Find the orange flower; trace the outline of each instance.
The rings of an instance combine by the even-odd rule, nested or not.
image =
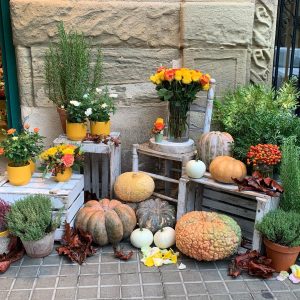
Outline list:
[[[16,131],[16,129],[12,128],[8,130],[7,129],[7,134],[10,135],[14,134]]]
[[[157,73],[161,73],[159,72],[166,70],[166,67],[162,66],[158,68],[157,69]]]
[[[4,153],[4,149],[2,148],[0,148],[0,155],[3,155]]]
[[[170,81],[172,81],[173,80],[175,75],[175,71],[171,69],[170,70],[166,70],[164,74],[164,79]]]
[[[201,79],[200,77],[200,82],[202,86],[204,86],[208,84],[209,84],[210,79],[210,75],[208,74],[204,74],[206,75],[202,75]]]
[[[165,125],[162,123],[155,123],[155,129],[160,131],[164,129]]]
[[[68,167],[69,167],[73,166],[74,162],[74,156],[71,154],[65,154],[62,158],[62,160],[65,166]]]
[[[30,125],[27,123],[24,124],[24,129],[29,129]]]
[[[37,133],[39,132],[39,128],[34,128],[34,132]]]

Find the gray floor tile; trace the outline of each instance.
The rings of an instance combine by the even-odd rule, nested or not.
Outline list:
[[[114,285],[120,285],[120,282],[119,275],[115,275],[111,274],[113,275],[101,275],[100,278],[100,284],[101,286]],[[137,282],[139,281],[135,281],[135,285]],[[127,274],[130,275],[134,275],[132,274]]]
[[[55,300],[72,300],[70,299],[74,300],[75,298],[76,289],[74,288],[69,288],[65,289],[56,289],[55,298]],[[43,300],[47,300],[45,299],[40,299]]]
[[[79,266],[77,265],[62,265],[60,271],[60,275],[77,275],[79,271]]]
[[[101,286],[100,289],[100,298],[103,299],[120,299],[120,287],[111,287]]]
[[[54,288],[55,286],[57,277],[39,277],[41,278],[37,278],[35,286],[35,288]]]
[[[125,264],[121,264],[120,266],[121,270],[121,273],[137,273],[138,271],[138,267],[137,262],[129,262]]]
[[[263,292],[268,291],[268,289],[264,281],[260,280],[256,280],[254,281],[247,281],[246,283],[250,291],[255,293],[255,292],[259,293],[257,292]]]
[[[226,284],[229,291],[229,293],[240,293],[247,292],[249,291],[247,286],[245,282],[241,281],[232,281],[224,283]]]
[[[89,264],[96,264],[94,263],[98,264],[99,262],[99,254],[95,254],[97,255],[94,255],[90,257],[87,258],[86,263]]]
[[[93,275],[99,274],[98,273],[98,265],[96,264],[91,265],[85,264],[86,265],[81,265],[80,270],[80,274]]]
[[[8,299],[11,300],[25,300],[29,299],[30,293],[32,291],[28,290],[16,290],[18,291],[13,290],[10,294]]]
[[[273,293],[275,296],[277,300],[295,300],[297,299],[295,295],[291,292],[273,292]]]
[[[181,283],[172,284],[166,283],[168,284],[164,284],[164,290],[167,296],[184,296],[185,294],[183,286]]]
[[[12,284],[12,282],[15,280],[12,278],[0,278],[0,290],[9,290]]]
[[[158,284],[160,285],[147,285],[143,286],[143,289],[144,297],[163,297],[164,295],[163,288],[162,284]]]
[[[253,298],[251,294],[249,293],[242,293],[238,294],[232,294],[231,296],[233,300],[253,300]]]
[[[61,276],[59,277],[58,286],[59,288],[64,287],[76,287],[77,285],[78,280],[78,276]]]
[[[207,293],[206,289],[203,283],[185,283],[184,286],[185,284],[186,291],[188,295],[196,295],[203,294]]]
[[[200,271],[201,275],[203,279],[203,281],[220,281],[221,279],[221,278],[218,272],[216,271],[218,270],[202,270],[204,271]]]
[[[199,282],[203,281],[201,279],[200,272],[198,271],[189,270],[185,270],[180,272],[182,276],[184,282]]]
[[[228,266],[231,260],[229,259],[223,259],[225,260],[216,261],[215,263],[218,269],[226,269],[227,271],[228,267]]]
[[[279,291],[285,291],[289,290],[288,286],[282,282],[275,280],[269,280],[265,282],[267,283],[266,284],[268,285],[272,292]]]
[[[210,299],[213,300],[230,300],[230,296],[226,294],[222,294],[224,295],[210,295]]]
[[[79,287],[78,290],[77,299],[90,299],[97,298],[97,287],[90,287],[86,288],[82,287]]]
[[[148,267],[146,266],[142,263],[140,263],[140,268],[141,272],[159,272],[159,268],[157,267]]]
[[[107,264],[101,263],[100,268],[100,274],[117,274],[119,273],[118,268],[118,264],[116,263],[105,263]]]
[[[223,294],[227,293],[227,291],[223,282],[219,281],[221,282],[208,282],[205,284],[209,294],[213,295],[214,294]]]
[[[162,272],[162,281],[165,283],[170,283],[181,282],[181,280],[180,273],[177,271],[171,271],[169,272]]]
[[[220,269],[222,270],[219,270],[219,272],[221,275],[223,279],[223,280],[230,281],[243,280],[243,278],[244,277],[240,276],[236,278],[234,278],[230,276],[228,276],[228,271],[224,269]]]
[[[19,289],[31,289],[35,280],[35,278],[27,277],[19,277],[18,279],[17,277],[14,283],[13,288],[14,290]]]
[[[41,266],[39,271],[39,275],[42,276],[51,276],[58,275],[59,270],[59,266]]]
[[[11,267],[4,273],[0,274],[0,278],[7,278],[16,277],[17,274],[19,270],[19,267]]]
[[[161,281],[161,274],[159,273],[154,273],[150,272],[148,273],[144,273],[140,274],[142,275],[142,282],[145,283],[160,283]]]
[[[88,286],[97,286],[98,284],[98,275],[80,275],[79,278],[79,286],[83,287]]]
[[[160,267],[159,268],[161,272],[177,271],[178,271],[178,266],[175,264],[170,264],[168,265],[164,265]]]
[[[46,257],[43,259],[43,263],[41,264],[46,265],[59,265],[61,260],[61,256],[56,255],[54,256],[50,256]]]
[[[43,259],[41,258],[33,258],[29,257],[26,255],[23,257],[22,266],[30,266],[39,265],[41,264]]]
[[[169,300],[186,300],[186,297],[184,296],[167,296],[166,299]]]
[[[41,299],[45,300],[52,299],[52,298],[54,291],[55,290],[49,289],[36,290],[38,289],[34,290],[32,296],[31,300],[41,300]]]
[[[269,292],[264,292],[260,293],[252,293],[252,296],[254,300],[262,300],[275,299],[275,297]]]
[[[191,300],[209,300],[209,296],[207,295],[198,295],[196,296],[189,296],[188,299]]]
[[[121,289],[122,299],[124,298],[141,297],[142,295],[141,291],[141,287],[139,286],[121,286]]]
[[[121,283],[122,285],[133,284],[139,283],[139,275],[138,273],[135,273],[131,274],[121,274]]]
[[[0,289],[0,299],[6,299],[7,295],[8,295],[8,291],[1,291]]]
[[[298,292],[299,291],[295,291],[294,293],[297,299],[300,299],[300,291]]]
[[[200,261],[196,263],[198,267],[199,270],[216,269],[216,266],[214,262],[212,262]]]

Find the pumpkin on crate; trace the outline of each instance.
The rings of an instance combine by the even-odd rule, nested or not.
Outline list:
[[[211,163],[209,167],[209,172],[210,172],[213,179],[222,183],[234,183],[234,182],[232,178],[236,178],[240,180],[244,179],[246,177],[247,173],[246,165],[244,163],[229,156],[217,156]]]
[[[121,240],[130,236],[136,225],[136,218],[135,213],[132,208],[116,200],[103,199],[99,201],[93,200],[89,201],[81,208],[77,214],[75,222],[75,227],[83,231],[91,234],[94,242],[102,246],[106,245],[110,243],[114,245],[118,244]]]
[[[150,197],[155,189],[155,185],[153,179],[148,175],[142,172],[126,172],[118,176],[114,185],[114,189],[116,196],[120,199],[124,201],[131,202],[139,202],[144,200]]]
[[[206,170],[206,166],[201,160],[195,159],[197,160],[192,160],[188,161],[187,165],[186,166],[186,173],[189,177],[194,178],[199,178],[203,177],[204,174]]]
[[[136,212],[137,220],[140,227],[146,228],[150,230],[153,234],[163,227],[169,226],[170,227],[174,227],[176,219],[175,218],[175,208],[166,201],[162,201],[161,199],[157,198],[155,199],[151,199],[141,202],[138,206]]]
[[[197,260],[212,261],[223,259],[230,256],[236,252],[241,242],[241,230],[238,224],[231,217],[213,212],[197,211],[192,211],[182,216],[177,223],[175,228],[176,236],[176,246],[182,253]]]
[[[215,131],[211,131],[202,135],[198,142],[197,148],[199,155],[199,157],[204,163],[208,168],[213,159],[219,156],[231,156],[231,148],[233,142],[234,142],[233,138],[229,133],[225,132]]]

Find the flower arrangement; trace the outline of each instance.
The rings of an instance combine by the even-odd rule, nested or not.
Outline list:
[[[55,176],[60,173],[63,174],[66,168],[70,168],[77,164],[79,166],[83,159],[83,153],[80,148],[74,145],[66,144],[60,144],[62,145],[55,146],[48,149],[41,153],[40,157],[41,161],[41,168],[44,172],[44,176],[45,174],[50,173]]]
[[[43,148],[42,142],[44,137],[39,134],[39,128],[34,128],[32,132],[29,129],[29,125],[25,123],[24,128],[21,132],[17,132],[16,129],[12,128],[8,130],[2,130],[3,135],[6,137],[0,144],[0,155],[4,155],[9,161],[9,165],[14,167],[18,167],[27,165],[30,160],[38,156],[41,152]]]
[[[277,145],[269,144],[259,144],[255,146],[251,146],[249,151],[247,154],[247,164],[249,165],[252,163],[254,167],[255,166],[261,164],[272,166],[276,165],[280,162],[282,155]]]
[[[2,199],[0,199],[0,232],[7,230],[7,225],[6,216],[10,210],[11,207],[10,204]]]
[[[153,123],[152,133],[155,134],[163,134],[163,131],[165,127],[164,120],[161,118],[157,118],[154,124]]]
[[[209,84],[211,78],[209,74],[204,74],[198,70],[194,70],[186,68],[175,69],[173,68],[169,69],[165,67],[160,67],[155,74],[150,77],[151,82],[155,84],[159,98],[164,101],[169,101],[169,114],[168,127],[169,139],[174,141],[183,141],[189,138],[187,136],[182,140],[182,139],[187,131],[188,125],[188,113],[190,109],[190,105],[196,98],[196,94],[201,90],[208,90],[210,85]]]
[[[84,123],[86,119],[87,118],[91,115],[92,111],[91,107],[89,107],[90,105],[87,94],[86,93],[83,97],[82,101],[72,100],[70,101],[68,106],[66,110],[67,112],[67,118],[68,122],[73,123]]]

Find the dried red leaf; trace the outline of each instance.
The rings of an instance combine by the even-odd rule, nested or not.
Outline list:
[[[80,230],[74,229],[71,228],[69,223],[65,223],[65,233],[62,240],[63,245],[55,248],[59,255],[64,255],[70,258],[74,262],[76,262],[81,265],[86,259],[86,257],[93,255],[97,251],[91,246],[92,242],[92,238],[91,235]]]
[[[132,256],[133,255],[133,251],[130,251],[127,253],[121,248],[118,246],[117,247],[113,246],[114,254],[115,257],[120,259],[121,260],[125,260],[125,261],[129,260]]]

